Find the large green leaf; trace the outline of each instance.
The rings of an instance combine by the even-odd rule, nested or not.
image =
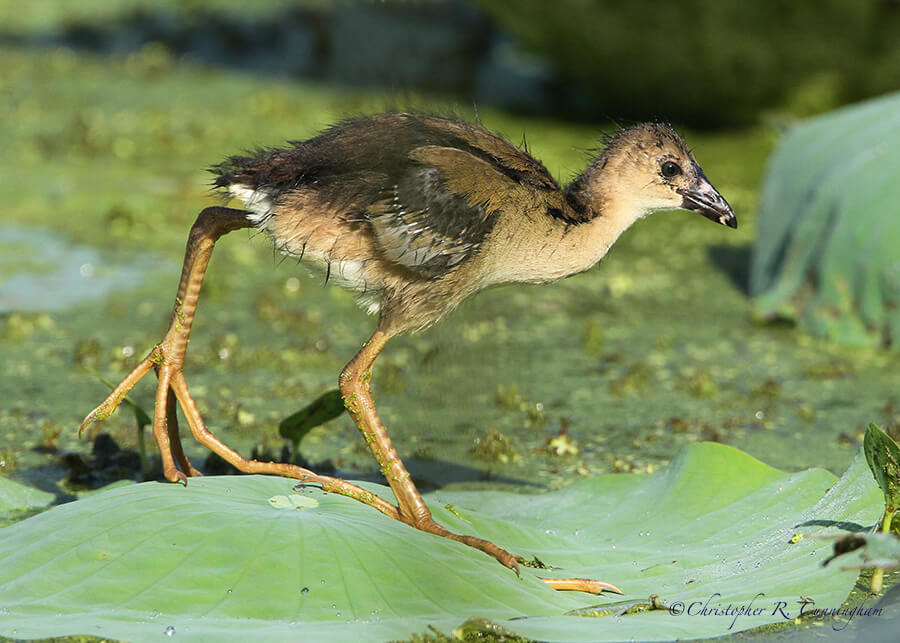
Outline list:
[[[527,557],[534,556],[558,568],[550,572],[523,568],[521,579],[486,556],[458,544],[410,529],[350,499],[313,490],[293,492],[293,480],[262,476],[193,478],[187,486],[149,483],[115,489],[53,509],[0,531],[0,634],[23,638],[76,633],[140,641],[169,634],[176,640],[382,640],[408,637],[432,625],[447,632],[474,615],[490,618],[523,635],[553,641],[650,640],[712,636],[785,619],[772,609],[779,600],[795,612],[800,594],[813,598],[818,606],[839,607],[853,585],[856,573],[819,565],[830,554],[831,542],[794,534],[836,533],[835,525],[870,525],[881,512],[881,496],[861,456],[839,482],[823,469],[785,475],[729,447],[703,443],[687,449],[665,470],[653,476],[604,476],[585,480],[561,491],[535,496],[496,492],[436,492],[428,498],[437,518],[449,528],[490,538]],[[671,616],[666,610],[594,619],[565,613],[614,600],[551,590],[536,578],[540,575],[595,577],[618,584],[631,602],[657,593],[666,603],[746,604],[760,592],[753,605],[766,608],[760,616]]]
[[[900,200],[900,157],[895,153],[900,145],[900,92],[803,122],[790,130],[778,147],[770,163],[763,188],[756,244],[752,255],[751,288],[757,311],[764,316],[779,315],[792,318],[811,333],[849,343],[900,346],[900,219],[897,215],[897,204]]]
[[[53,502],[54,496],[50,493],[17,483],[4,477],[0,476],[0,517],[4,513],[34,508],[45,507]]]

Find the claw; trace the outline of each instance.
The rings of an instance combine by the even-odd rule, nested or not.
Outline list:
[[[539,577],[539,579],[557,591],[579,591],[599,595],[604,591],[614,592],[621,595],[625,595],[623,591],[614,585],[605,582],[589,579],[578,578],[562,579],[558,579]]]
[[[164,471],[164,477],[170,482],[180,484],[186,487],[188,482],[186,474],[176,468],[172,468]]]

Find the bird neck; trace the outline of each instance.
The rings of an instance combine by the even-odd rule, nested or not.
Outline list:
[[[586,170],[566,187],[564,194],[572,223],[565,226],[559,245],[566,257],[566,261],[552,260],[556,270],[552,278],[559,278],[587,270],[603,258],[621,234],[635,222],[650,212],[623,183],[613,163],[600,156]]]
[[[582,230],[570,232],[587,237],[585,244],[594,246],[601,254],[597,257],[598,261],[622,233],[636,221],[650,213],[644,202],[640,201],[634,191],[623,184],[621,172],[617,171],[616,165],[601,155],[579,176],[568,185],[565,190],[566,203],[571,210],[573,219],[579,222],[574,226]]]
[[[500,240],[500,245],[483,254],[490,265],[480,286],[517,282],[542,283],[553,281],[588,270],[604,257],[611,246],[629,226],[648,212],[637,199],[630,196],[628,190],[601,157],[564,190],[566,212],[563,218],[547,216],[530,226],[523,226],[519,217],[500,218],[490,237]]]
[[[589,222],[602,214],[604,204],[602,199],[597,199],[597,192],[592,188],[598,179],[602,179],[602,168],[596,168],[596,161],[565,188],[565,200],[574,215],[574,219],[580,222]]]

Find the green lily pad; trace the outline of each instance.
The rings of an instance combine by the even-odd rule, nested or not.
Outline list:
[[[303,510],[318,507],[320,502],[317,499],[297,494],[293,494],[289,496],[279,495],[269,498],[269,503],[274,507],[280,509],[298,509]]]
[[[0,477],[0,512],[20,511],[28,509],[45,507],[52,503],[54,499],[53,494],[15,482],[4,477]]]
[[[17,639],[82,634],[141,641],[168,634],[175,640],[390,640],[425,632],[429,624],[447,633],[475,615],[491,620],[520,635],[550,641],[656,640],[715,636],[782,620],[797,611],[801,594],[815,600],[818,606],[839,607],[854,584],[856,573],[820,563],[831,553],[830,541],[796,535],[836,534],[839,527],[872,525],[881,512],[882,498],[861,456],[840,481],[822,469],[786,475],[734,449],[716,444],[699,444],[681,453],[666,470],[651,476],[608,475],[585,480],[560,491],[532,497],[505,492],[437,492],[427,496],[436,518],[450,529],[489,538],[526,557],[537,556],[554,570],[523,569],[521,578],[484,555],[459,544],[411,529],[353,500],[312,489],[293,492],[294,480],[259,476],[193,478],[187,486],[147,483],[116,489],[58,507],[2,530],[0,545],[0,633]],[[672,614],[654,609],[598,618],[568,614],[614,601],[645,601],[653,593],[669,606],[748,604],[764,609],[755,616]],[[627,596],[610,598],[552,590],[539,580],[538,576],[598,578],[621,586]],[[269,499],[294,495],[319,501],[314,510],[288,511],[273,506]],[[370,484],[364,486],[388,497],[386,488]]]
[[[772,156],[762,191],[757,240],[753,250],[750,287],[757,313],[764,317],[780,316],[796,320],[809,333],[849,344],[900,346],[900,217],[896,217],[896,205],[900,197],[900,157],[895,153],[900,141],[900,93],[895,93],[810,119],[791,128]]]

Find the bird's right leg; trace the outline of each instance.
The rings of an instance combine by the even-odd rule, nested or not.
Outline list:
[[[398,502],[395,518],[417,529],[462,543],[479,550],[493,557],[505,566],[519,573],[519,562],[523,560],[491,542],[477,537],[453,533],[436,522],[417,489],[394,447],[378,415],[370,393],[370,383],[374,361],[392,336],[378,328],[370,339],[342,371],[339,382],[345,405],[375,457]]]

